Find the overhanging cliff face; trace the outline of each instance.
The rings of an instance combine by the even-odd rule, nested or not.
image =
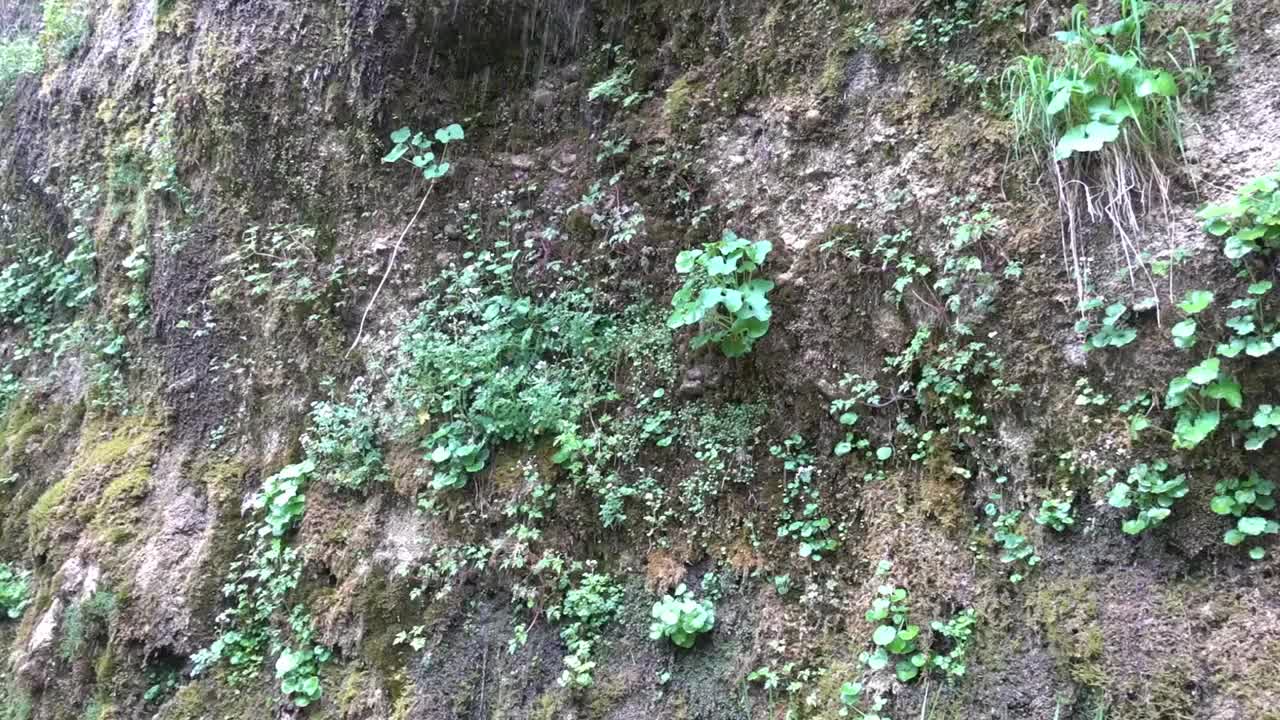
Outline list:
[[[716,2],[82,2],[0,3],[5,39],[34,37],[40,68],[17,73],[0,113],[3,255],[0,456],[0,564],[29,576],[15,620],[1,622],[0,717],[608,718],[855,717],[881,698],[892,717],[1270,718],[1279,697],[1273,538],[1261,532],[1262,561],[1221,541],[1230,521],[1209,508],[1225,480],[1268,479],[1273,449],[1243,450],[1274,397],[1275,365],[1261,347],[1218,357],[1223,397],[1195,401],[1220,417],[1216,431],[1189,447],[1167,389],[1245,326],[1228,306],[1245,297],[1262,343],[1270,263],[1233,264],[1194,214],[1280,164],[1277,80],[1280,10],[1275,3],[1163,8],[1147,25],[1150,61],[1178,70],[1184,147],[1168,164],[1167,207],[1137,190],[1141,235],[1126,239],[1091,218],[1067,249],[1048,164],[1017,153],[999,76],[1020,53],[1055,53],[1066,5]],[[724,228],[774,245],[759,276],[772,280],[770,330],[737,360],[665,327],[679,252],[719,239]],[[897,629],[920,627],[918,677],[878,668],[869,610],[883,585],[907,591]],[[682,583],[715,606],[715,628],[686,651],[649,637],[652,604]],[[1134,538],[1120,529],[1134,512],[1109,505],[1115,484],[1157,478],[1186,485],[1167,520]],[[456,121],[466,139],[432,148],[451,168],[435,185],[409,164],[382,162],[402,125],[431,136]],[[1108,315],[1078,307],[1075,256],[1093,296],[1125,305],[1107,343],[1082,351]],[[1193,291],[1213,292],[1191,348],[1176,348],[1169,334]],[[1199,65],[1185,69],[1187,39],[1196,42]]]

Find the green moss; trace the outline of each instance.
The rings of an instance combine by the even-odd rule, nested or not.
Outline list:
[[[1061,578],[1047,581],[1027,601],[1028,609],[1040,624],[1059,668],[1067,673],[1073,681],[1086,688],[1102,689],[1107,685],[1107,676],[1101,665],[1104,648],[1104,638],[1099,619],[1098,597],[1092,581],[1087,578]]]
[[[669,128],[675,133],[686,127],[691,117],[694,105],[694,97],[701,89],[701,85],[692,81],[687,73],[677,79],[667,90],[664,105],[664,115]]]
[[[132,417],[110,428],[91,422],[82,432],[80,447],[64,477],[44,491],[28,514],[28,540],[33,549],[48,549],[53,539],[79,522],[90,525],[108,541],[119,542],[131,536],[138,525],[135,507],[149,490],[151,468],[158,443],[159,430],[144,417]]]

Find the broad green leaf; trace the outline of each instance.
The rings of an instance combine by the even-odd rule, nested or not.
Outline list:
[[[1242,405],[1242,396],[1241,387],[1239,383],[1233,379],[1223,379],[1207,386],[1203,392],[1206,397],[1227,402],[1233,409],[1240,409]]]
[[[1212,499],[1210,507],[1213,512],[1220,515],[1227,515],[1232,513],[1236,504],[1232,498],[1224,496],[1217,496]]]
[[[1189,315],[1197,314],[1209,306],[1215,297],[1212,292],[1205,290],[1196,290],[1187,293],[1183,301],[1177,306]]]
[[[1196,447],[1212,433],[1219,425],[1221,418],[1220,414],[1214,410],[1180,412],[1174,431],[1174,447],[1180,449],[1190,449]]]
[[[409,140],[412,133],[412,129],[406,126],[395,131],[390,135],[390,139],[393,143],[402,144]]]
[[[435,134],[435,139],[443,144],[447,144],[453,141],[464,139],[464,132],[462,127],[455,123],[443,128],[438,129]]]
[[[675,268],[677,272],[682,274],[690,272],[696,265],[697,259],[703,255],[703,251],[699,249],[684,250],[678,254],[675,264]]]
[[[1218,344],[1217,349],[1218,354],[1228,358],[1234,358],[1240,355],[1246,348],[1246,343],[1243,339],[1235,338],[1230,341],[1231,342]]]
[[[874,631],[872,639],[874,643],[879,646],[886,646],[893,642],[897,636],[897,630],[893,626],[887,625],[881,625]]]
[[[1249,550],[1249,557],[1255,561],[1264,559],[1266,555],[1265,549],[1261,547],[1254,547]]]
[[[385,156],[381,159],[383,163],[394,163],[403,157],[408,152],[408,146],[402,144],[398,144]]]
[[[1188,371],[1186,377],[1194,383],[1198,385],[1205,385],[1212,382],[1217,379],[1220,373],[1220,360],[1215,357],[1210,357]]]
[[[1262,517],[1251,516],[1240,518],[1237,524],[1237,530],[1242,533],[1249,536],[1255,536],[1262,535],[1265,531],[1267,527],[1267,519]]]
[[[1174,325],[1171,332],[1177,346],[1181,348],[1188,348],[1194,345],[1197,328],[1197,324],[1194,319],[1188,318]]]

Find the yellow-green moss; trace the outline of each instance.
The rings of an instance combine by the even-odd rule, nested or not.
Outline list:
[[[694,96],[701,90],[701,85],[691,81],[687,73],[674,81],[667,90],[664,102],[664,113],[668,126],[673,132],[677,132],[688,123],[693,107]]]
[[[1101,664],[1104,648],[1104,638],[1099,619],[1098,597],[1092,582],[1086,578],[1067,578],[1047,581],[1027,600],[1027,607],[1040,624],[1059,668],[1067,673],[1073,681],[1087,688],[1104,688],[1108,680]]]
[[[144,417],[130,417],[114,426],[104,427],[97,423],[90,423],[83,430],[79,449],[65,475],[42,494],[28,514],[28,537],[32,548],[47,548],[59,530],[78,521],[89,525],[110,542],[119,542],[132,536],[137,520],[134,509],[149,490],[151,469],[158,443],[159,430]]]

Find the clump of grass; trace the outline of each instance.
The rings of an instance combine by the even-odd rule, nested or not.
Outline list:
[[[1180,87],[1173,73],[1153,63],[1142,35],[1150,6],[1143,0],[1120,0],[1121,19],[1108,24],[1091,26],[1087,9],[1082,3],[1074,7],[1070,29],[1056,34],[1061,50],[1051,58],[1040,55],[1020,56],[1003,75],[1003,89],[1016,132],[1015,152],[1050,164],[1060,212],[1064,220],[1063,253],[1074,272],[1081,300],[1086,289],[1077,235],[1084,215],[1095,222],[1108,221],[1124,251],[1133,281],[1139,268],[1155,289],[1140,246],[1142,212],[1154,209],[1169,217],[1168,176],[1170,167],[1182,154],[1182,133],[1179,125]]]

